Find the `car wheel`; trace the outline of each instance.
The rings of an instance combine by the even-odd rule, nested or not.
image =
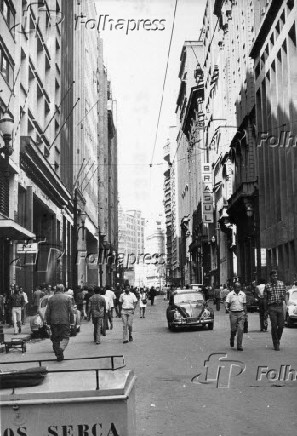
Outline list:
[[[172,330],[172,326],[170,322],[168,320],[168,329],[171,330]]]
[[[77,325],[77,332],[79,333],[81,328],[80,324],[78,327]]]
[[[75,324],[72,331],[72,336],[77,336],[77,330],[78,332],[77,328],[77,324]]]
[[[208,323],[208,330],[213,330],[214,328],[214,322],[210,323]]]
[[[293,324],[292,323],[292,322],[289,317],[287,313],[286,319],[287,327],[290,328],[291,328]]]

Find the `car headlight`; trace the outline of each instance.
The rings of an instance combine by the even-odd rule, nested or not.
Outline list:
[[[174,319],[181,319],[182,318],[181,314],[177,311],[175,311],[174,314]]]

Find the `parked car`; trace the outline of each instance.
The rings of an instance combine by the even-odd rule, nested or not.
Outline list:
[[[47,337],[49,336],[48,327],[45,325],[44,320],[45,313],[48,302],[52,295],[46,295],[41,298],[38,309],[37,314],[31,318],[30,323],[31,331],[33,336]],[[77,307],[74,303],[74,298],[69,296],[72,302],[74,315],[74,323],[71,327],[71,336],[76,336],[80,330],[81,324],[81,314]]]
[[[297,324],[297,286],[294,286],[286,292],[286,313],[285,322],[287,326],[287,327],[291,327],[295,324]]]
[[[247,289],[243,291],[246,295],[246,299],[247,311],[250,312],[254,312],[259,310],[259,299],[254,293],[251,289]]]
[[[170,295],[168,308],[166,313],[168,325],[168,329],[172,330],[176,328],[189,327],[206,326],[207,324],[209,330],[213,330],[214,326],[214,313],[212,308],[209,308],[202,292],[200,289],[177,289]]]

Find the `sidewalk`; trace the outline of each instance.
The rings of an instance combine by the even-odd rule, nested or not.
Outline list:
[[[14,327],[9,327],[9,325],[7,324],[3,324],[4,343],[6,341],[10,341],[13,339],[20,339],[28,341],[31,340],[30,316],[28,316],[27,319],[26,324],[21,326],[22,330],[21,334],[14,335]],[[5,352],[5,348],[3,344],[0,344],[0,353],[1,353]]]

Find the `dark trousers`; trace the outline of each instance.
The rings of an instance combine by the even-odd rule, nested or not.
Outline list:
[[[275,347],[278,343],[279,343],[282,336],[284,324],[284,320],[283,307],[282,305],[274,306],[272,305],[268,307],[268,312],[270,317],[271,325],[271,332],[272,340]]]
[[[94,332],[94,342],[99,343],[100,343],[100,340],[101,330],[103,322],[103,318],[101,317],[95,317],[97,318],[93,318]]]
[[[220,298],[216,298],[215,300],[216,310],[219,311],[220,311]]]
[[[121,317],[121,304],[117,298],[114,303],[116,313],[117,317]]]
[[[154,301],[155,297],[154,295],[150,297],[151,303],[151,305],[154,305]]]
[[[268,319],[267,321],[268,315],[265,302],[263,298],[262,297],[259,301],[259,307],[260,325],[260,329],[266,331],[268,326]]]
[[[51,324],[51,331],[52,335],[51,338],[53,346],[53,349],[56,356],[59,357],[62,355],[68,344],[70,336],[70,327],[69,325],[61,324]]]

